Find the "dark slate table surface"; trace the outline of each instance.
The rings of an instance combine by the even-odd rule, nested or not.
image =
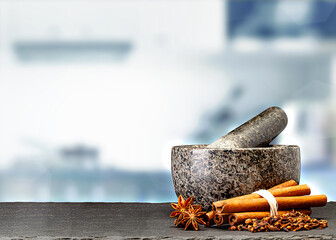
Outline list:
[[[314,208],[312,217],[325,219],[329,221],[329,227],[322,230],[316,229],[308,231],[292,232],[278,232],[256,233],[232,231],[228,231],[226,226],[214,226],[210,228],[201,227],[200,231],[185,231],[180,228],[176,228],[173,224],[174,219],[168,217],[172,209],[169,203],[42,203],[16,202],[14,203],[0,203],[0,238],[5,239],[107,239],[170,239],[274,239],[336,239],[336,202],[329,202],[326,207],[318,208]]]

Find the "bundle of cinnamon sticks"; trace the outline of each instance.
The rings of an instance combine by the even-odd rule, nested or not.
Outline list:
[[[206,214],[206,222],[209,227],[213,221],[217,225],[229,224],[233,226],[244,223],[246,219],[261,219],[270,215],[270,208],[267,200],[256,193],[251,194],[224,200],[213,202],[211,211]],[[290,180],[267,190],[275,197],[277,202],[279,211],[278,212],[279,215],[290,212],[294,209],[299,212],[309,215],[311,214],[311,207],[325,206],[327,202],[327,197],[324,195],[310,195],[311,191],[308,185],[304,184],[299,186],[294,180]]]

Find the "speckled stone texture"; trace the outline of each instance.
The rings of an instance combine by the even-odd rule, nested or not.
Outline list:
[[[259,189],[266,189],[281,183],[292,179],[299,182],[300,178],[301,165],[300,158],[300,150],[298,146],[290,145],[276,145],[267,147],[253,148],[219,149],[210,149],[205,145],[186,145],[172,147],[171,162],[172,178],[175,191],[177,196],[181,195],[186,198],[192,195],[195,197],[195,202],[202,205],[205,209],[210,210],[212,202],[233,197],[251,193]]]
[[[287,124],[288,120],[286,113],[282,109],[278,107],[270,107],[264,111],[243,124],[217,140],[211,144],[208,145],[208,148],[236,148],[257,147],[261,147],[268,146],[271,141],[282,132],[285,128]]]

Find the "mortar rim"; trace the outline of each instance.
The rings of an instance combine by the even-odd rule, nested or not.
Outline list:
[[[197,149],[202,150],[221,151],[234,151],[239,150],[237,151],[244,150],[252,151],[255,150],[273,150],[293,148],[294,149],[299,149],[301,148],[297,145],[284,145],[282,144],[270,145],[266,147],[257,147],[239,148],[222,148],[224,149],[218,148],[207,148],[205,147],[209,145],[207,144],[196,144],[192,145],[181,145],[173,146],[172,149],[174,148],[187,149]]]

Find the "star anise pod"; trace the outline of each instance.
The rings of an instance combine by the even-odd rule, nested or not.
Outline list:
[[[206,213],[207,212],[202,212],[202,208],[203,207],[199,206],[194,207],[192,204],[187,211],[183,213],[183,219],[181,220],[181,224],[185,224],[185,226],[184,230],[185,230],[190,226],[191,226],[196,230],[198,230],[198,223],[205,225],[206,225],[205,221],[203,219]]]
[[[175,221],[174,222],[175,226],[179,226],[183,220],[183,213],[187,211],[188,211],[189,207],[192,206],[194,199],[194,197],[192,196],[185,200],[182,196],[181,194],[178,198],[178,203],[171,203],[171,206],[177,211],[173,211],[170,215],[170,217],[176,217]]]

